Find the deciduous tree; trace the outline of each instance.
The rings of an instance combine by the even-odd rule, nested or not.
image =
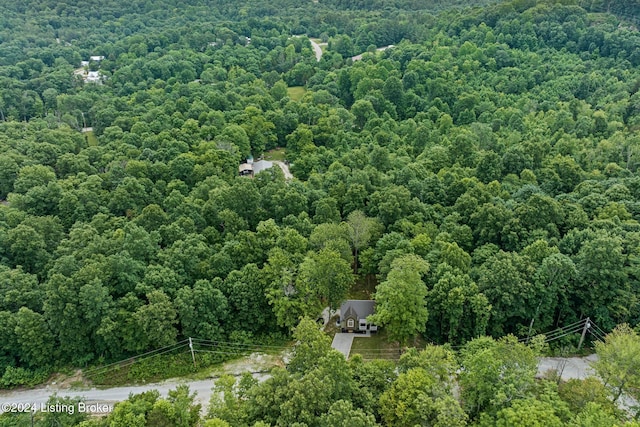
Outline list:
[[[406,344],[410,338],[414,337],[417,333],[425,331],[428,314],[426,303],[427,288],[420,275],[427,272],[429,267],[428,263],[418,256],[412,255],[405,255],[393,261],[386,281],[379,284],[374,297],[376,304],[376,312],[370,316],[370,322],[386,328],[390,340],[397,341],[402,345]]]
[[[605,342],[596,342],[596,351],[599,359],[593,363],[593,367],[597,374],[611,391],[614,402],[618,400],[623,393],[628,393],[637,399],[640,398],[640,337],[627,323],[618,326],[609,334],[605,338]]]

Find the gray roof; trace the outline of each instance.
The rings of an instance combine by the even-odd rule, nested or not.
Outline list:
[[[254,174],[257,174],[262,171],[270,168],[273,167],[273,162],[265,160],[254,161],[253,166]]]
[[[342,304],[340,308],[341,318],[344,319],[348,317],[354,317],[358,319],[362,319],[374,313],[375,307],[375,301],[371,300],[347,300]]]

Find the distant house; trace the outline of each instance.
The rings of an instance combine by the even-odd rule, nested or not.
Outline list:
[[[100,84],[104,81],[105,77],[100,71],[88,71],[86,67],[85,67],[74,70],[74,75],[78,76],[83,79],[84,83],[91,83]]]
[[[259,160],[254,162],[253,157],[248,157],[246,162],[239,165],[239,174],[242,176],[253,176],[265,170],[273,167],[274,163],[270,161],[264,160]]]
[[[85,82],[90,83],[99,83],[102,81],[102,77],[99,71],[89,71],[86,76],[85,78]]]
[[[243,163],[239,165],[239,175],[241,176],[245,176],[249,175],[252,176],[254,172],[253,169],[253,165],[249,163]]]
[[[373,332],[377,332],[377,326],[367,322],[366,317],[374,313],[375,309],[375,301],[369,300],[348,300],[340,306],[340,325],[343,332],[349,332],[364,333],[368,331]]]
[[[253,163],[254,174],[257,174],[262,171],[273,167],[273,162],[265,160],[258,160]]]
[[[94,61],[98,62],[103,60],[106,58],[103,56],[90,56],[90,61]]]

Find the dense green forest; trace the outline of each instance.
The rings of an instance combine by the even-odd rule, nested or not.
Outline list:
[[[637,1],[375,1],[173,1],[0,1],[0,10],[0,386],[7,387],[43,381],[56,368],[94,366],[174,344],[187,337],[247,344],[287,341],[303,316],[317,317],[323,307],[336,308],[356,283],[377,282],[378,319],[394,340],[405,343],[417,333],[433,344],[478,342],[462,358],[508,343],[498,339],[510,333],[522,338],[569,325],[588,317],[607,332],[623,322],[635,327],[640,323],[640,39]],[[371,402],[351,401],[342,385],[390,367],[339,361],[328,352],[326,365],[301,368],[297,374],[311,383],[340,364],[347,379],[337,384],[312,426],[333,408],[390,425],[413,425],[373,408],[384,393],[400,393],[402,381],[430,386],[431,377],[410,378],[411,367],[371,392]],[[287,180],[277,166],[250,178],[237,176],[240,161],[282,147],[295,179]],[[488,403],[471,406],[461,406],[460,422],[480,422]],[[289,419],[257,411],[236,426],[262,419],[271,424],[292,425]],[[316,61],[308,35],[327,43],[322,60]],[[274,375],[274,388],[292,386],[294,371]],[[289,95],[292,87],[304,87],[304,96],[295,102]],[[574,346],[580,336],[568,336],[557,345]],[[99,82],[86,81],[87,72],[98,72]],[[394,299],[400,288],[412,301]],[[415,319],[409,328],[396,319]],[[375,47],[395,46],[377,54]],[[364,52],[362,61],[349,58]]]

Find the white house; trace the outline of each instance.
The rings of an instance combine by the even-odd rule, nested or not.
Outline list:
[[[99,71],[89,71],[85,78],[85,82],[90,83],[101,83],[102,79],[102,77]]]

